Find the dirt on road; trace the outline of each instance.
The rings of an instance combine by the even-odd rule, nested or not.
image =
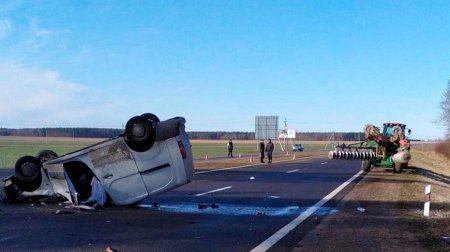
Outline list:
[[[393,173],[392,169],[376,168],[366,174],[362,180],[343,199],[337,206],[339,212],[326,218],[312,231],[304,237],[293,251],[297,252],[302,251],[450,251],[450,160],[437,154],[431,150],[413,150],[413,158],[410,163],[410,167],[400,174]],[[431,198],[431,209],[429,217],[424,217],[423,209],[424,201],[424,189],[426,185],[431,185],[432,189]]]

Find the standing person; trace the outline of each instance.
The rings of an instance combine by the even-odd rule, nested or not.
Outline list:
[[[233,149],[233,143],[231,139],[230,139],[227,145],[228,149],[228,158],[231,158],[229,157],[233,158],[233,153],[232,155]]]
[[[260,162],[263,163],[264,163],[264,157],[265,147],[264,142],[262,139],[259,144],[260,158]]]
[[[268,157],[268,163],[272,163],[272,154],[274,149],[274,145],[271,140],[270,138],[266,146],[266,150]]]

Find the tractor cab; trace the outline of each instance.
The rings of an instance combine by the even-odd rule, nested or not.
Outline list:
[[[395,123],[384,123],[383,126],[383,131],[382,135],[386,137],[394,137],[399,139],[397,140],[405,139],[405,132],[406,126],[405,124]]]

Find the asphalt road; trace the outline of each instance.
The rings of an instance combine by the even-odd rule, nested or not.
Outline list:
[[[196,174],[194,181],[173,191],[145,200],[140,206],[104,208],[98,211],[84,211],[67,214],[54,215],[57,210],[65,210],[59,205],[4,204],[0,202],[0,251],[104,251],[108,245],[119,251],[248,251],[261,249],[260,245],[271,251],[289,251],[328,214],[332,214],[337,210],[333,208],[337,203],[360,178],[356,179],[316,211],[312,207],[327,195],[359,172],[359,161],[340,161],[320,159],[305,159],[285,163],[269,164]],[[8,171],[0,171],[0,177],[4,177]],[[276,239],[269,238],[277,232]],[[304,214],[313,212],[310,217]]]

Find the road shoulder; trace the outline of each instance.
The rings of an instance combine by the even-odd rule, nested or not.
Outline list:
[[[378,251],[382,250],[395,251],[445,251],[450,249],[450,245],[441,238],[450,235],[450,192],[449,177],[420,167],[410,167],[401,174],[393,174],[392,169],[376,168],[367,174],[342,200],[337,207],[339,212],[326,218],[312,231],[302,239],[293,251]],[[431,216],[427,218],[423,216],[424,187],[428,184],[432,185]],[[365,212],[357,211],[358,207],[364,208]]]

